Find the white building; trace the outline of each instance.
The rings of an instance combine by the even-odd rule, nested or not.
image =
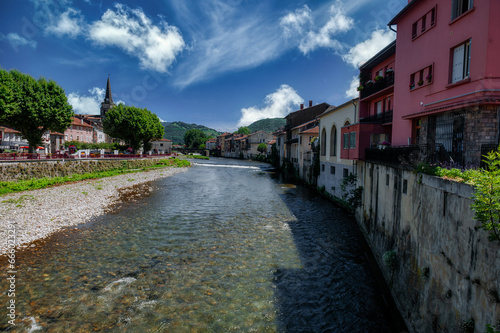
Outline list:
[[[358,111],[357,106],[359,99],[353,99],[337,107],[330,107],[324,113],[319,116],[320,148],[320,175],[318,178],[318,187],[324,186],[327,192],[337,197],[342,197],[341,188],[342,179],[351,173],[355,173],[355,161],[346,159],[341,159],[340,153],[341,149],[341,127],[355,123],[358,117]]]

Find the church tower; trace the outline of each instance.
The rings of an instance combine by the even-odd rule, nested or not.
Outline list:
[[[104,119],[108,111],[115,106],[112,97],[110,85],[110,81],[109,76],[108,76],[105,96],[104,101],[101,105],[100,113],[101,119]]]

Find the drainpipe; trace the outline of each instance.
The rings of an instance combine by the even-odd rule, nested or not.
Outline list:
[[[391,30],[396,33],[398,32],[396,30],[392,28],[392,25],[388,25],[390,30]]]

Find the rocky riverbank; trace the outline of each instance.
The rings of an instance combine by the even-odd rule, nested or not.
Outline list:
[[[188,170],[188,168],[164,168],[147,171],[127,174],[111,177],[73,183],[37,190],[4,195],[0,197],[0,226],[2,241],[0,245],[0,254],[5,254],[9,246],[7,240],[12,240],[14,234],[16,244],[18,248],[26,247],[35,240],[42,239],[63,228],[69,227],[88,222],[95,217],[103,214],[114,204],[120,202],[120,193],[131,187]]]

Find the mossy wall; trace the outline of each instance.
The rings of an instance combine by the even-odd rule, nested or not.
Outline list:
[[[432,176],[420,174],[401,168],[366,162],[358,162],[358,175],[363,187],[363,203],[356,213],[356,218],[390,286],[393,297],[411,332],[485,332],[487,324],[500,324],[500,242],[488,242],[488,232],[476,228],[479,224],[474,218],[474,213],[470,207],[474,190],[472,186],[455,182]],[[395,251],[397,257],[395,267],[387,267],[382,259],[386,251]]]
[[[154,165],[161,159],[157,158],[147,158],[145,159],[130,159],[111,160],[107,159],[97,160],[72,160],[44,161],[5,163],[0,163],[0,181],[9,181],[30,179],[34,178],[51,177],[65,176],[73,174],[82,174],[92,172],[106,171],[125,168],[130,169],[138,169],[144,167],[149,167]]]

